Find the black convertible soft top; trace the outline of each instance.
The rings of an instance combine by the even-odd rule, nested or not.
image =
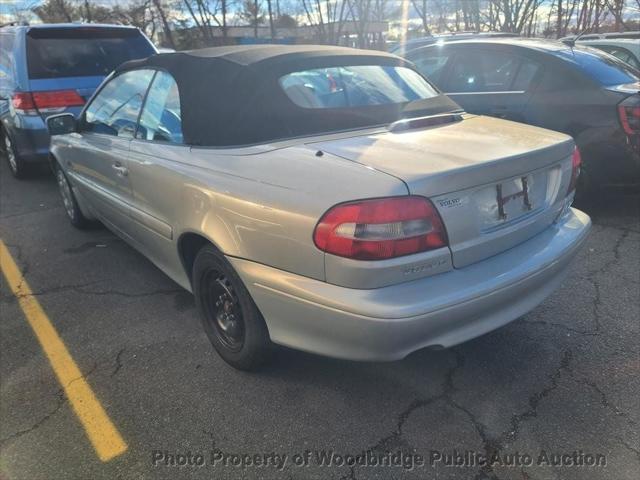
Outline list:
[[[263,143],[281,139],[388,124],[403,118],[440,113],[460,108],[444,95],[408,103],[339,108],[310,109],[297,106],[285,93],[278,81],[282,76],[295,71],[340,66],[373,65],[406,66],[414,68],[409,62],[388,53],[331,46],[301,45],[290,46],[278,45],[254,45],[221,47],[154,55],[145,59],[126,62],[116,69],[116,73],[143,68],[164,69],[176,79],[180,96],[183,135],[185,143],[197,146],[236,146]]]

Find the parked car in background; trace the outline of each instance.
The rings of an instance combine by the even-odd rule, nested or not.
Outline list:
[[[236,368],[253,368],[265,359],[272,342],[328,356],[359,360],[395,360],[423,347],[449,347],[502,326],[530,310],[557,288],[590,228],[589,216],[571,207],[581,158],[570,136],[513,122],[461,113],[461,108],[426,81],[408,62],[388,53],[334,47],[266,45],[224,47],[154,56],[118,67],[76,119],[71,114],[49,117],[56,175],[68,217],[78,227],[95,217],[141,251],[176,282],[194,293],[205,330],[221,357]]]
[[[454,41],[475,39],[498,38],[506,38],[519,37],[520,35],[515,33],[499,32],[450,32],[452,33],[430,35],[428,36],[412,39],[394,44],[389,50],[389,52],[400,56],[406,55],[410,51],[428,45]]]
[[[618,32],[596,33],[592,33],[577,35],[572,35],[560,38],[560,41],[575,40],[583,40],[606,39],[640,39],[640,31],[627,31],[625,32]]]
[[[581,175],[582,190],[595,185],[640,183],[640,72],[627,64],[599,50],[578,45],[574,47],[555,41],[513,38],[509,39],[470,40],[427,46],[410,52],[405,56],[414,63],[421,72],[468,112],[499,117],[563,132],[572,136],[581,150],[585,176]]]
[[[49,149],[49,137],[45,123],[46,116],[62,112],[78,113],[100,83],[118,64],[132,59],[143,58],[156,53],[155,47],[139,29],[132,27],[92,24],[40,24],[36,25],[11,25],[0,28],[0,139],[12,173],[18,178],[23,177],[32,165],[48,163]]]
[[[593,47],[604,51],[614,56],[635,68],[636,69],[640,70],[640,40],[623,38],[621,39],[610,39],[588,40],[580,39],[576,41],[577,44],[589,47]]]

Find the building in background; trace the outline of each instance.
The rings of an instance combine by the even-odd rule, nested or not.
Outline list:
[[[176,37],[193,39],[195,44],[190,45],[189,48],[241,44],[256,44],[271,43],[294,44],[310,44],[325,43],[323,39],[326,31],[331,31],[333,36],[338,39],[338,45],[354,47],[363,44],[357,40],[363,38],[370,48],[383,48],[389,27],[388,22],[369,22],[363,25],[359,22],[335,22],[322,25],[304,25],[285,28],[276,28],[276,37],[272,38],[270,26],[227,26],[226,31],[226,39],[223,33],[223,28],[219,26],[210,26],[211,37],[206,39],[203,38],[198,27],[188,27],[174,30],[172,34]],[[164,33],[159,33],[160,44],[165,45],[169,43],[165,37]]]

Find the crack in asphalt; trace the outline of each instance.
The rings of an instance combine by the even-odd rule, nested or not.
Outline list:
[[[529,409],[519,414],[512,416],[511,423],[511,430],[502,436],[500,443],[503,444],[507,441],[515,441],[519,434],[520,424],[528,419],[537,417],[537,411],[541,401],[547,397],[551,393],[559,387],[559,380],[563,372],[567,372],[571,375],[572,372],[570,366],[573,356],[572,350],[568,349],[563,352],[558,368],[549,376],[550,382],[546,387],[530,396],[528,401],[529,405]]]
[[[87,295],[100,296],[119,296],[129,298],[140,298],[154,296],[160,296],[173,294],[178,293],[184,290],[177,288],[172,289],[159,289],[146,292],[131,293],[114,290],[94,291],[87,290],[83,289],[78,289],[77,292],[81,294]]]
[[[640,230],[638,230],[631,228],[618,225],[604,223],[599,221],[598,220],[596,224],[596,220],[592,218],[594,225],[595,225],[603,230],[608,229],[618,230],[623,231],[629,233],[633,233],[640,234]]]
[[[624,447],[632,453],[634,453],[638,458],[640,461],[640,452],[637,448],[633,447],[621,437],[619,436],[614,436],[613,438],[617,440]]]
[[[126,349],[125,348],[121,348],[117,353],[115,361],[116,365],[110,376],[110,377],[114,377],[120,370],[123,366],[121,358],[122,355]]]
[[[53,206],[45,208],[41,208],[13,214],[5,215],[0,216],[0,220],[3,220],[31,215],[37,213],[46,212],[63,208],[62,206]]]
[[[609,400],[605,392],[594,382],[584,377],[581,380],[575,379],[577,382],[587,386],[594,390],[600,398],[600,402],[603,407],[613,412],[617,416],[624,417],[631,426],[637,427],[638,424],[633,419],[629,418],[629,414],[625,412],[618,407]]]
[[[8,295],[7,298],[2,300],[5,304],[11,297],[15,298],[38,297],[63,292],[74,292],[81,295],[98,296],[119,296],[129,298],[141,298],[162,295],[168,295],[183,292],[184,290],[180,288],[157,289],[146,292],[142,292],[132,293],[113,289],[101,290],[91,290],[86,288],[100,283],[100,281],[94,281],[85,283],[61,285],[34,291],[28,294],[24,293],[20,293],[16,295]],[[23,289],[23,285],[26,281],[26,277],[30,269],[29,263],[25,260],[21,246],[14,244],[6,244],[7,248],[14,251],[12,255],[16,263],[19,267],[22,277],[16,289],[19,292]]]
[[[62,285],[32,292],[28,294],[22,293],[14,296],[18,298],[35,297],[39,297],[62,292],[74,292],[81,295],[96,296],[119,296],[129,298],[142,298],[146,297],[168,295],[178,293],[184,291],[180,288],[158,289],[145,292],[138,292],[134,293],[111,289],[103,290],[92,290],[85,288],[100,283],[100,281],[94,281],[92,282],[78,284]]]
[[[558,368],[549,377],[550,382],[541,390],[532,394],[529,398],[529,408],[523,412],[513,415],[511,419],[511,428],[497,436],[492,436],[488,433],[487,428],[477,417],[472,410],[462,404],[453,397],[458,390],[454,381],[456,373],[465,367],[465,358],[458,349],[451,349],[456,361],[454,365],[446,372],[442,385],[443,391],[438,395],[413,401],[398,415],[396,427],[393,432],[379,440],[376,444],[364,452],[373,452],[379,451],[383,453],[388,452],[393,448],[403,451],[409,447],[408,443],[401,438],[406,424],[413,413],[438,401],[444,401],[446,405],[465,414],[481,440],[486,457],[490,459],[500,451],[508,441],[514,441],[517,437],[522,423],[536,417],[540,403],[558,388],[560,378],[563,372],[572,373],[570,366],[573,355],[571,350],[564,350]],[[484,465],[476,473],[473,480],[500,480],[491,465]],[[356,480],[356,467],[350,467],[347,475],[340,477],[340,480]],[[523,471],[523,479],[530,479],[529,474]]]
[[[540,391],[533,394],[529,397],[529,408],[523,412],[512,416],[510,430],[502,433],[496,437],[493,437],[487,433],[486,427],[475,415],[470,409],[460,404],[451,397],[451,405],[457,408],[466,414],[477,432],[482,442],[485,453],[487,459],[491,459],[495,455],[502,449],[507,441],[514,441],[517,437],[519,433],[521,423],[533,418],[537,417],[537,411],[541,401],[557,388],[559,384],[559,379],[563,371],[568,370],[572,355],[571,350],[566,350],[563,354],[559,366],[553,374],[549,375],[550,380],[550,384],[546,386]],[[481,480],[485,479],[496,480],[500,480],[490,463],[486,465],[481,466],[479,471],[475,474],[474,480]]]
[[[558,328],[574,334],[585,336],[598,336],[602,333],[596,329],[592,330],[583,330],[570,327],[566,325],[542,320],[530,320],[523,318],[521,322],[528,325],[532,325],[548,327]]]
[[[56,414],[66,402],[67,398],[65,397],[63,389],[61,388],[56,395],[58,398],[55,407],[32,425],[26,429],[20,430],[0,440],[0,448],[4,448],[6,444],[36,430],[48,420]]]
[[[86,379],[98,369],[98,363],[94,361],[93,366],[85,373],[76,378],[73,379],[57,391],[56,396],[58,397],[56,405],[53,409],[29,427],[18,431],[0,440],[0,448],[3,448],[7,444],[17,439],[38,429],[39,428],[56,414],[68,400],[64,393],[65,389],[67,388],[75,382],[81,379]]]
[[[25,257],[23,253],[23,250],[21,245],[5,243],[5,246],[8,248],[10,252],[13,250],[12,256],[15,262],[19,267],[23,277],[20,286],[21,286],[25,276],[30,270],[30,266]]]
[[[464,357],[455,349],[449,350],[454,354],[456,361],[454,365],[449,368],[442,383],[442,393],[434,396],[421,399],[415,399],[397,416],[396,427],[392,432],[379,440],[372,446],[365,450],[365,453],[374,453],[378,452],[383,453],[389,452],[393,448],[405,453],[409,445],[402,437],[404,427],[412,414],[419,409],[424,408],[438,401],[444,401],[448,404],[451,395],[456,388],[453,381],[455,375],[458,370],[464,366]],[[349,474],[340,477],[340,480],[356,480],[355,466],[349,468]]]
[[[630,233],[634,233],[633,230],[619,228],[622,232],[614,244],[612,250],[614,258],[597,269],[587,272],[585,279],[591,283],[594,289],[595,294],[592,300],[592,311],[594,326],[592,329],[578,329],[562,324],[541,320],[529,320],[525,318],[520,321],[526,324],[558,328],[568,332],[584,336],[598,336],[604,333],[602,326],[602,321],[600,309],[602,305],[601,289],[600,282],[596,277],[600,275],[605,274],[614,266],[622,260],[620,252],[622,245],[629,237]]]
[[[106,248],[110,245],[121,244],[125,242],[117,237],[104,237],[92,240],[76,246],[63,249],[63,253],[73,255],[84,253],[88,251],[93,251]]]

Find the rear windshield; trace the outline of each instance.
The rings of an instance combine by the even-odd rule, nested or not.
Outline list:
[[[106,76],[119,65],[128,60],[147,57],[155,52],[148,40],[135,29],[123,29],[93,28],[44,29],[32,29],[27,36],[27,57],[29,77],[33,79],[91,76]]]
[[[288,74],[280,79],[280,84],[288,97],[297,105],[304,108],[320,109],[325,108],[345,108],[404,103],[438,96],[437,90],[415,71],[408,68],[395,66],[365,65],[363,66],[345,66],[306,70]]]
[[[601,85],[606,86],[618,85],[632,83],[636,82],[640,80],[640,72],[629,65],[614,57],[595,49],[576,46],[570,50],[560,50],[552,52],[556,55],[574,64],[582,71],[594,80]]]

